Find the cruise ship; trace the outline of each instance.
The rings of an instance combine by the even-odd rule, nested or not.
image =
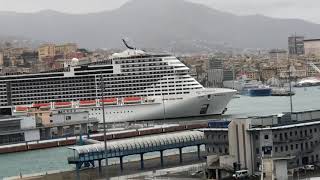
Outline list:
[[[0,114],[22,115],[26,114],[34,109],[53,110],[57,110],[63,112],[78,110],[89,111],[89,118],[98,118],[102,123],[102,104],[105,108],[106,121],[109,123],[148,120],[158,120],[172,118],[223,114],[228,103],[236,91],[229,89],[215,88],[209,89],[205,88],[193,78],[189,74],[189,68],[182,63],[179,59],[171,55],[146,53],[145,51],[130,48],[121,53],[115,53],[107,59],[98,62],[81,65],[80,66],[75,58],[71,64],[63,68],[35,74],[27,74],[0,76]]]

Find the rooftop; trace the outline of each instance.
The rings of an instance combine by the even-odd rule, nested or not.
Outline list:
[[[21,120],[21,118],[20,117],[5,115],[0,115],[0,121],[6,121],[17,120]]]

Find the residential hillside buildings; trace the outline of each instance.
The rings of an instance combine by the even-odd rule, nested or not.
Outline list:
[[[288,52],[286,50],[282,49],[273,49],[269,51],[269,56],[270,60],[274,61],[278,63],[281,63],[283,61],[287,61],[288,59]]]
[[[38,49],[39,60],[40,62],[44,61],[44,58],[49,57],[54,57],[55,55],[55,45],[53,44],[45,44],[41,45]]]
[[[38,49],[39,59],[40,62],[42,62],[49,58],[54,58],[55,56],[59,56],[65,58],[68,54],[77,52],[77,44],[73,43],[68,43],[64,44],[57,45],[53,44],[45,44],[41,45]]]

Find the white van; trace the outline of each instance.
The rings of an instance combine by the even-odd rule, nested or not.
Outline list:
[[[240,171],[236,171],[234,175],[233,173],[233,177],[237,179],[240,178],[244,178],[249,176],[248,170],[238,170]]]
[[[316,169],[315,168],[314,165],[305,165],[304,168],[306,170],[312,171]]]

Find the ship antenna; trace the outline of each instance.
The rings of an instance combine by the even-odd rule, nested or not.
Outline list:
[[[128,45],[126,41],[124,40],[126,39],[122,39],[123,42],[128,49],[132,49],[135,50],[137,48],[134,48]]]

